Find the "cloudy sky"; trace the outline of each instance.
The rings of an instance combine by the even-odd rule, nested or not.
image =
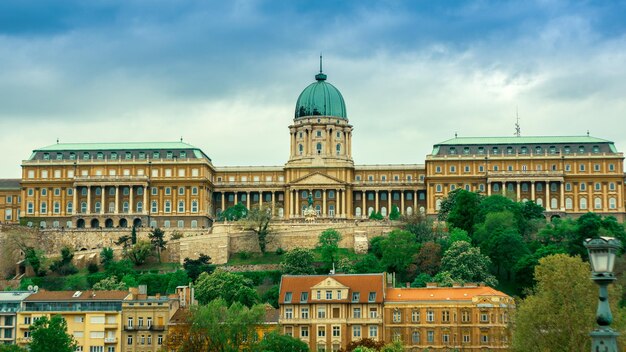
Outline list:
[[[288,126],[292,120],[296,100],[301,90],[314,80],[320,51],[324,53],[324,71],[346,99],[348,117],[354,126],[353,151],[355,163],[421,163],[435,143],[455,136],[512,136],[517,108],[523,135],[584,135],[589,130],[591,135],[615,141],[619,150],[626,151],[626,3],[621,1],[384,1],[278,1],[76,0],[72,1],[4,0],[0,4],[0,177],[20,177],[20,163],[36,148],[60,142],[174,141],[180,138],[204,150],[216,165],[283,165],[288,158]]]

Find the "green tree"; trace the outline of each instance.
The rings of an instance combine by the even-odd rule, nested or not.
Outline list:
[[[135,226],[133,226],[131,232],[131,242],[133,245],[137,243],[137,235]]]
[[[0,344],[0,352],[27,352],[29,351],[25,349],[16,345],[2,344]]]
[[[122,260],[110,262],[106,270],[106,274],[118,277],[123,277],[130,274],[134,274],[133,266],[133,262],[128,259],[122,259]]]
[[[153,247],[156,252],[159,263],[161,262],[161,255],[162,251],[166,248],[167,241],[165,241],[165,235],[164,231],[157,227],[150,232],[148,236]]]
[[[403,229],[414,234],[418,243],[433,241],[439,237],[438,230],[433,221],[433,220],[427,217],[419,212],[417,212],[410,215],[406,215],[402,217],[403,224],[402,229]]]
[[[215,270],[215,265],[211,265],[211,258],[207,255],[200,253],[198,259],[194,259],[186,258],[184,260],[183,267],[189,277],[192,281],[196,281],[200,274],[204,272],[211,273]]]
[[[26,247],[24,251],[25,255],[25,265],[31,266],[36,276],[44,276],[46,272],[44,268],[44,255],[43,251],[34,249],[33,247]]]
[[[383,215],[379,212],[374,211],[370,214],[369,219],[374,220],[382,220],[384,219]]]
[[[262,294],[261,301],[268,304],[277,309],[279,308],[278,302],[280,286],[278,285],[273,285],[272,287]]]
[[[375,237],[374,237],[370,240],[369,251],[371,253],[378,259],[382,258],[382,249],[381,245],[385,238],[384,236],[377,236]]]
[[[112,248],[108,247],[105,247],[101,250],[100,255],[100,261],[104,268],[106,269],[109,265],[111,263],[114,261],[114,252]]]
[[[237,221],[246,217],[248,213],[248,209],[241,203],[237,203],[237,204],[233,206],[228,208],[222,212],[218,216],[218,221],[225,221],[223,220],[232,221]]]
[[[312,251],[308,249],[302,248],[295,248],[289,251],[284,254],[281,263],[280,262],[281,269],[284,274],[297,275],[309,275],[315,273],[314,260],[314,255]]]
[[[427,283],[435,281],[431,275],[425,273],[421,273],[416,276],[416,277],[412,283],[411,282],[411,287],[426,287]]]
[[[393,342],[391,342],[384,345],[380,350],[380,352],[404,352],[404,348],[401,342],[397,341]]]
[[[523,292],[530,289],[535,285],[534,276],[535,267],[539,264],[540,259],[547,256],[557,254],[564,254],[566,253],[565,249],[554,245],[547,245],[545,246],[540,246],[535,252],[526,254],[518,260],[514,266],[513,270],[515,273],[515,282],[519,285]]]
[[[387,271],[396,273],[401,281],[412,281],[411,277],[415,271],[415,259],[419,249],[419,244],[416,242],[415,237],[412,233],[402,230],[392,230],[389,234],[380,244],[382,253],[381,264]]]
[[[280,351],[301,352],[308,352],[309,350],[308,345],[304,342],[299,339],[289,336],[281,334],[275,331],[269,333],[264,335],[263,339],[258,345],[256,350],[260,352]]]
[[[483,198],[482,196],[477,193],[467,191],[463,189],[458,189],[454,191],[454,201],[447,215],[446,221],[449,226],[465,230],[470,234],[474,231],[474,226],[477,222],[480,209],[480,204]]]
[[[129,259],[136,265],[142,265],[152,253],[152,246],[150,242],[144,241],[139,241],[137,244],[133,245],[130,249],[126,251],[125,255]]]
[[[318,241],[317,248],[320,252],[322,261],[323,261],[327,268],[332,267],[332,264],[337,262],[337,257],[339,250],[339,242],[341,239],[341,234],[335,229],[330,228],[323,231],[320,235]]]
[[[28,346],[29,352],[49,352],[51,347],[54,346],[54,352],[74,352],[77,346],[76,342],[71,335],[67,333],[67,324],[64,318],[60,315],[54,315],[49,320],[47,316],[42,316],[33,323],[30,328],[31,341]]]
[[[573,257],[563,254],[556,254],[539,259],[539,264],[535,269],[535,277],[537,284],[533,294],[528,296],[517,307],[513,329],[512,347],[516,351],[590,351],[590,342],[589,333],[595,326],[595,314],[598,288],[589,278],[591,268],[578,257]],[[619,286],[610,291],[610,300],[615,321],[612,327],[618,330],[623,329],[623,312],[618,308]]]
[[[389,214],[389,220],[397,220],[399,219],[401,214],[400,213],[399,208],[396,206],[392,206],[391,210]]]
[[[484,251],[496,266],[496,272],[499,276],[502,268],[504,268],[507,276],[507,280],[511,280],[511,275],[514,266],[520,258],[529,253],[526,243],[523,240],[521,236],[515,228],[510,228],[500,232],[496,233],[483,245]]]
[[[218,298],[203,305],[198,305],[191,307],[187,322],[189,330],[176,349],[169,347],[173,350],[189,352],[237,352],[255,346],[252,337],[256,333],[255,328],[262,323],[265,315],[265,306],[257,305],[249,308],[237,302],[230,305],[222,299]]]
[[[72,263],[73,258],[74,254],[72,249],[66,246],[61,249],[61,258],[55,261],[50,265],[50,269],[55,272],[59,274],[64,276],[74,274],[78,272],[78,270]]]
[[[127,290],[128,288],[124,282],[119,282],[116,276],[108,276],[100,281],[93,285],[93,290]]]
[[[384,341],[376,340],[369,338],[363,338],[358,340],[352,341],[346,346],[346,352],[359,351],[379,351],[384,345]]]
[[[483,282],[492,287],[497,285],[497,280],[490,272],[491,260],[486,256],[482,254],[479,248],[473,247],[467,242],[463,241],[459,241],[452,244],[448,250],[444,254],[442,259],[441,272],[438,274],[448,273],[451,279],[455,282],[473,282],[478,283]]]
[[[257,293],[251,280],[246,278],[241,275],[228,272],[218,269],[211,274],[203,273],[199,276],[195,286],[196,297],[200,304],[205,304],[221,297],[229,305],[235,302],[238,302],[246,306],[251,307],[259,301]]]
[[[363,256],[358,260],[357,260],[353,267],[353,271],[356,273],[376,273],[381,271],[379,262],[375,255],[371,254],[367,254]]]
[[[242,220],[244,224],[245,229],[253,231],[257,236],[258,241],[261,252],[265,254],[267,243],[267,238],[271,231],[269,226],[272,219],[272,213],[270,207],[255,207],[248,212],[246,217]]]
[[[122,246],[124,251],[125,251],[133,244],[131,238],[131,236],[125,235],[121,235],[114,243],[119,246]]]

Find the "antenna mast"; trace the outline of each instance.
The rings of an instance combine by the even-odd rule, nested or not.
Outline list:
[[[521,135],[521,128],[519,122],[518,110],[516,106],[516,118],[515,131],[515,135],[516,137],[520,137]]]

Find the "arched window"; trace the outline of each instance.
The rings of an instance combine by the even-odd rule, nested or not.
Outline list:
[[[320,190],[317,190],[317,192],[316,190],[314,194],[316,199],[317,198],[318,199],[322,197],[322,194]]]
[[[317,143],[316,147],[317,153],[317,154],[321,154],[322,150],[322,145],[321,143]]]
[[[284,210],[281,206],[281,208],[278,208],[278,215],[280,218],[284,217]]]
[[[129,203],[127,202],[123,202],[123,211],[124,213],[128,213],[129,211]]]
[[[97,202],[95,203],[94,212],[99,213],[101,209],[101,203],[99,202]]]
[[[609,198],[609,209],[616,209],[616,199],[614,198]]]
[[[137,195],[143,195],[143,187],[139,187],[137,190]]]
[[[137,201],[136,208],[136,212],[141,213],[143,210],[143,202],[139,201],[138,203]]]
[[[197,200],[193,200],[192,202],[191,211],[193,213],[197,213],[198,211],[198,202]]]
[[[70,214],[73,212],[73,204],[72,202],[68,202],[66,206],[66,211],[69,215]]]
[[[594,209],[602,209],[602,199],[598,197],[597,196],[594,200]]]
[[[557,209],[558,207],[558,202],[556,198],[552,198],[551,201],[551,205],[550,205],[552,209]]]
[[[373,207],[369,207],[368,210],[368,217],[372,215],[371,214],[374,212],[374,208]]]
[[[420,335],[418,331],[413,331],[412,334],[412,343],[417,344],[420,342]]]
[[[410,216],[411,215],[413,214],[413,210],[411,206],[409,206],[408,208],[407,206],[406,213],[406,214]]]
[[[538,198],[537,200],[536,198],[536,204],[540,206],[543,206],[543,200],[542,198]]]
[[[95,190],[95,195],[100,196],[102,191],[103,190],[99,187],[96,187]]]
[[[334,217],[335,215],[335,206],[331,204],[331,205],[328,206],[329,214],[327,214],[331,217]]]
[[[557,184],[555,183],[550,183],[550,189],[552,192],[556,192],[557,190]]]
[[[527,192],[528,190],[528,183],[522,183],[521,188],[521,189],[523,192]]]
[[[315,208],[315,210],[318,216],[321,215],[321,207],[320,205],[316,205]]]
[[[53,210],[54,214],[59,214],[60,212],[60,203],[58,202],[54,202],[53,205]]]
[[[580,201],[580,209],[583,210],[587,209],[587,202],[586,198],[581,198]]]
[[[337,155],[340,155],[341,151],[341,144],[337,144],[336,147],[336,151]]]
[[[492,187],[493,187],[493,191],[495,192],[499,192],[500,190],[500,185],[498,183],[494,183]]]
[[[329,191],[328,192],[328,198],[330,199],[334,199],[335,197],[335,191],[331,190]]]
[[[436,192],[442,192],[442,186],[439,184],[437,184],[436,187]]]
[[[387,216],[387,208],[383,206],[382,208],[381,206],[381,215],[383,216]]]
[[[573,209],[573,202],[571,198],[566,198],[565,201],[565,206],[566,210],[570,210]]]
[[[441,207],[442,200],[441,199],[437,199],[435,205],[435,210],[439,211]]]
[[[85,202],[81,202],[81,213],[86,213],[87,211],[87,203]]]
[[[357,217],[361,217],[362,215],[362,211],[360,207],[356,207],[355,210],[355,216]]]
[[[184,213],[185,211],[185,202],[183,201],[179,201],[178,204],[178,213]]]
[[[308,195],[307,191],[302,191],[301,194],[301,198],[305,199],[305,197],[306,199]]]
[[[543,191],[543,184],[541,183],[537,183],[536,186],[536,190],[540,192]]]
[[[110,202],[109,205],[109,213],[114,213],[115,211],[115,204],[114,202]]]
[[[153,213],[157,213],[158,211],[158,205],[157,201],[153,200],[151,203],[151,212]]]

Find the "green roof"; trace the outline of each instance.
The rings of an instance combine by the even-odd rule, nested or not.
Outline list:
[[[347,118],[345,102],[342,95],[336,87],[326,81],[327,76],[321,72],[315,76],[316,81],[305,88],[298,98],[295,109],[295,118],[310,116],[329,116],[343,118]]]
[[[561,144],[592,143],[614,143],[611,141],[589,136],[519,136],[521,137],[512,136],[510,137],[458,137],[435,144],[435,146],[448,145],[491,145],[502,144],[506,145],[525,144]]]
[[[127,143],[59,143],[36,149],[35,152],[40,151],[69,151],[106,150],[134,150],[175,149],[197,149],[199,148],[183,142],[129,142]]]

